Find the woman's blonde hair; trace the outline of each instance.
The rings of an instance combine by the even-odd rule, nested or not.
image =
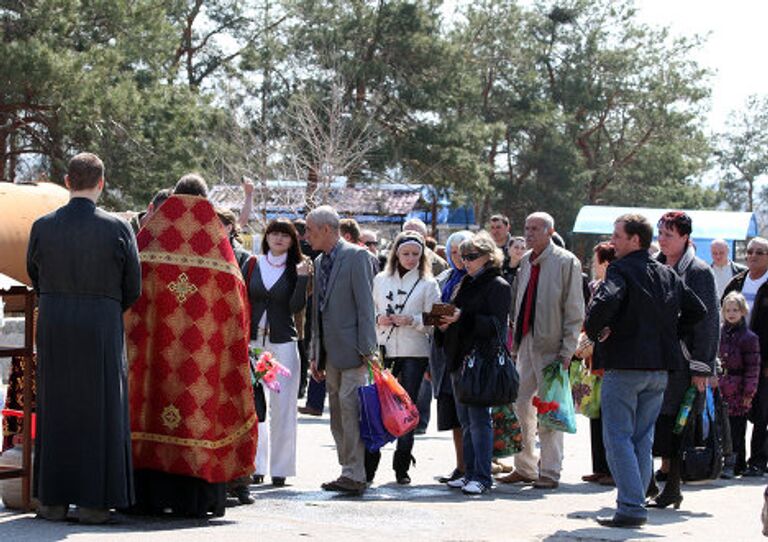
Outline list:
[[[397,269],[399,255],[398,250],[403,243],[410,242],[415,242],[419,244],[421,248],[421,253],[418,265],[419,277],[426,277],[431,276],[431,262],[426,253],[423,239],[420,234],[413,231],[403,231],[395,239],[390,249],[387,261],[386,272],[390,275],[394,275]]]
[[[496,245],[489,233],[483,230],[476,233],[471,237],[462,242],[460,246],[460,253],[463,255],[472,252],[476,252],[482,255],[489,255],[490,259],[489,264],[494,267],[501,268],[504,258],[502,251]]]
[[[744,295],[739,292],[733,291],[724,297],[722,303],[721,310],[724,319],[725,315],[725,309],[727,304],[731,303],[735,303],[738,307],[743,316],[746,316],[749,312],[748,304]]]

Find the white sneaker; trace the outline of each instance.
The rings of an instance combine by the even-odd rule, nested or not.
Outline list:
[[[446,482],[446,485],[451,488],[458,489],[464,488],[469,482],[465,477],[462,477]]]
[[[462,487],[462,493],[469,495],[480,495],[488,491],[488,488],[481,483],[477,481],[470,481]]]

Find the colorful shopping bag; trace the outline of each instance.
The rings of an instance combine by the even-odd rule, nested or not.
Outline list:
[[[571,386],[575,411],[591,419],[600,417],[600,392],[602,380],[601,376],[593,374],[585,364],[578,362],[572,362],[569,370]]]
[[[558,360],[542,369],[542,381],[539,387],[539,396],[534,396],[532,401],[537,410],[539,424],[554,430],[571,433],[576,433],[576,426],[575,411],[568,373]]]
[[[520,424],[511,405],[503,405],[505,406],[492,407],[491,412],[493,424],[493,457],[500,458],[511,456],[523,450],[522,438],[522,433]]]

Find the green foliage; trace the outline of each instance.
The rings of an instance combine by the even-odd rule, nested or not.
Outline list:
[[[700,38],[672,38],[667,31],[640,24],[630,0],[543,0],[532,5],[511,0],[480,0],[464,3],[460,16],[445,25],[439,0],[259,0],[247,3],[235,0],[41,0],[0,7],[4,35],[0,43],[0,179],[8,180],[27,169],[27,176],[47,175],[60,182],[67,159],[76,152],[89,149],[103,156],[108,170],[107,203],[116,208],[141,208],[156,189],[170,186],[185,171],[198,170],[217,182],[233,182],[241,173],[264,179],[284,175],[298,155],[315,156],[296,147],[291,134],[298,100],[315,105],[312,114],[323,119],[323,107],[340,87],[339,122],[321,121],[318,134],[332,126],[375,126],[358,146],[365,150],[363,160],[339,160],[351,180],[396,177],[450,191],[455,202],[474,203],[482,221],[493,210],[508,213],[518,226],[532,210],[548,210],[566,231],[582,204],[713,207],[719,196],[699,183],[712,151],[701,129],[707,92],[707,72],[690,58]],[[743,183],[763,173],[765,127],[740,132],[738,125],[718,142],[720,161],[727,173],[721,191],[734,207],[744,206]],[[762,112],[742,124],[761,127],[768,108]],[[324,166],[301,160],[304,177]]]
[[[716,154],[723,176],[720,186],[721,193],[726,202],[735,210],[745,209],[750,211],[755,210],[757,197],[755,184],[761,176],[768,174],[768,97],[753,96],[748,97],[743,110],[732,112],[728,122],[728,131],[718,136]]]

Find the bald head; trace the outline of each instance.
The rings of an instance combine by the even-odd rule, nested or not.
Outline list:
[[[723,239],[716,239],[711,242],[711,252],[713,263],[716,267],[723,267],[728,264],[729,256],[729,244]]]

